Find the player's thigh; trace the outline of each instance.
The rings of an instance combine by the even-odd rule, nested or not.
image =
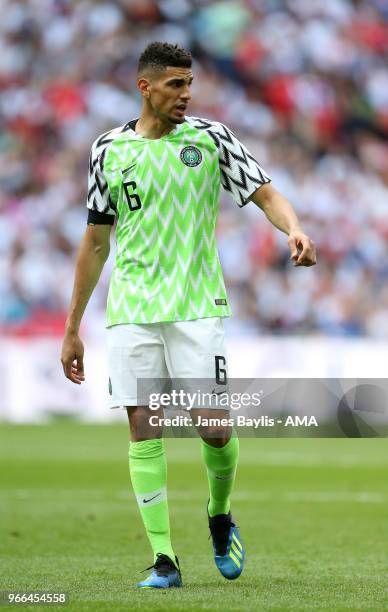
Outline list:
[[[166,346],[166,360],[171,378],[191,379],[190,378],[209,380],[212,388],[223,388],[227,381],[227,359],[223,321],[218,317],[207,318],[163,324],[163,336]]]
[[[197,425],[197,430],[202,439],[215,446],[223,446],[231,436],[229,405],[220,399],[220,394],[227,389],[228,370],[223,322],[221,318],[213,317],[169,324],[164,324],[163,335],[166,345],[166,360],[171,378],[180,380],[175,383],[182,389],[188,393],[200,393],[201,397],[197,407],[193,406],[190,414],[196,424],[200,415],[203,424]]]
[[[158,379],[163,379],[169,376],[165,360],[164,345],[158,324],[124,324],[113,326],[107,329],[108,362],[110,399],[109,404],[111,408],[128,407],[137,407],[149,403],[144,401],[147,391],[160,392]],[[140,393],[143,389],[144,393]]]

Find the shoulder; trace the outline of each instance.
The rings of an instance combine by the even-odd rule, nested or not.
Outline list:
[[[204,130],[208,131],[217,132],[224,127],[223,124],[217,121],[193,116],[186,116],[185,118],[188,124],[193,127],[199,130]]]
[[[221,122],[204,118],[190,116],[186,116],[186,121],[193,127],[199,130],[203,130],[209,133],[219,148],[221,143],[227,141],[232,142],[232,138],[235,137],[232,131],[226,126]]]
[[[101,134],[93,141],[90,152],[90,163],[96,165],[99,161],[101,166],[102,166],[107,150],[112,143],[124,133],[132,129],[134,121],[131,121],[121,126],[116,127]]]

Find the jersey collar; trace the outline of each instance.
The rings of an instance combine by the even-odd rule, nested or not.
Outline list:
[[[131,130],[139,139],[143,139],[143,137],[136,133],[135,129],[137,122],[140,118],[137,118],[130,121],[125,125],[124,130],[124,131]],[[175,128],[169,132],[169,133],[164,136],[160,137],[162,138],[169,137],[179,132],[182,126],[186,121],[186,117],[184,121],[184,122],[180,124],[176,124]],[[161,140],[159,139],[150,139],[144,138],[144,140]]]

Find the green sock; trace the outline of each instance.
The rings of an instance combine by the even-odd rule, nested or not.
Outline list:
[[[146,532],[153,550],[155,563],[157,553],[163,553],[175,562],[175,555],[171,545],[168,507],[166,486],[167,482],[167,469],[164,443],[162,439],[154,439],[137,442],[131,442],[129,448],[129,465],[132,484]]]
[[[239,450],[239,441],[237,437],[232,435],[227,444],[221,448],[213,447],[202,440],[202,454],[207,470],[208,479],[210,494],[210,499],[208,509],[210,517],[219,514],[227,514],[230,509],[230,495],[233,488],[238,460]]]

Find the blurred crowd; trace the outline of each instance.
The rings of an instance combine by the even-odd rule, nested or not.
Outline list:
[[[86,222],[87,161],[91,144],[98,134],[138,117],[140,101],[135,82],[138,55],[153,40],[176,42],[193,51],[195,78],[189,115],[218,119],[231,127],[272,177],[274,186],[291,200],[318,249],[319,264],[311,269],[291,267],[286,236],[273,228],[253,202],[241,210],[224,194],[218,229],[218,245],[234,315],[229,325],[235,334],[267,333],[313,333],[333,335],[388,337],[388,18],[387,0],[248,0],[242,1],[164,0],[3,0],[0,24],[0,255],[0,327],[19,334],[61,332],[73,282],[75,256]],[[107,266],[90,308],[90,321],[104,310],[109,271]]]

